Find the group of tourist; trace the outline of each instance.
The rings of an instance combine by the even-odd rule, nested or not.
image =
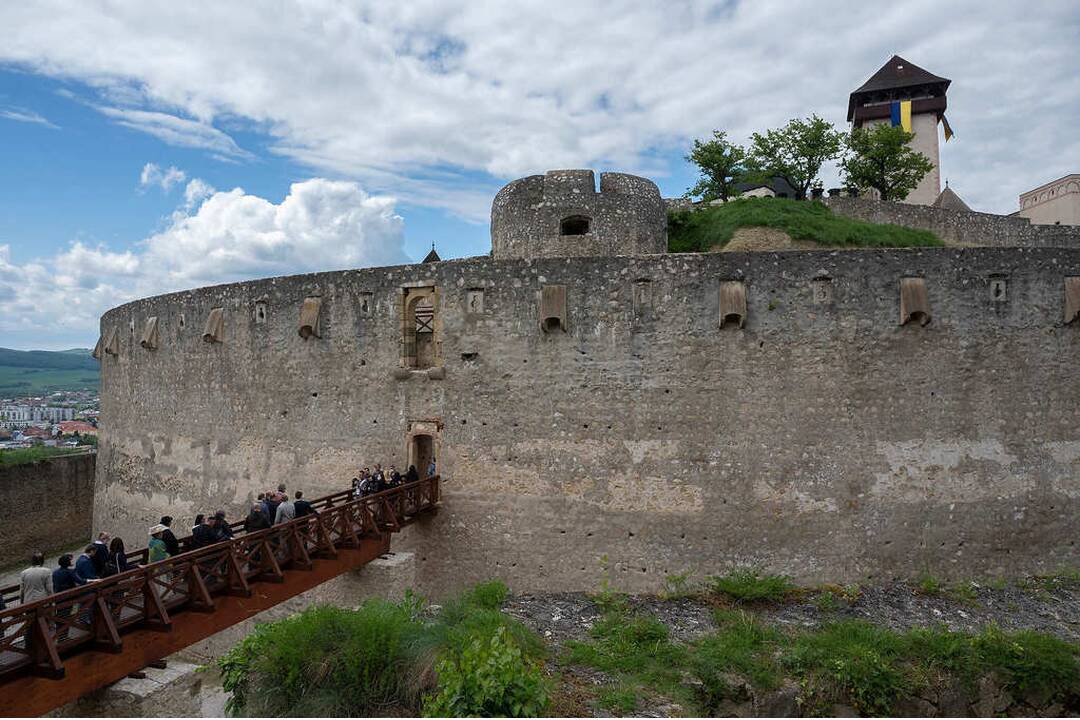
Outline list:
[[[123,539],[102,531],[76,559],[70,554],[60,555],[55,569],[45,568],[45,555],[39,551],[32,555],[31,566],[21,573],[19,601],[24,604],[133,569],[136,565],[129,562]],[[147,562],[152,563],[233,538],[235,532],[222,509],[207,518],[207,514],[197,514],[190,536],[181,542],[172,531],[173,517],[165,516],[149,529]],[[251,533],[318,512],[304,496],[298,489],[290,498],[283,483],[276,490],[260,493],[243,523],[244,533]],[[0,594],[0,609],[4,608],[4,598]]]
[[[385,472],[380,464],[376,463],[373,472],[369,467],[365,467],[359,471],[358,476],[352,479],[352,487],[354,496],[363,497],[405,484],[419,481],[420,477],[415,465],[410,465],[407,471],[403,476],[392,464]],[[427,478],[435,475],[436,469],[435,460],[432,459],[427,470]]]

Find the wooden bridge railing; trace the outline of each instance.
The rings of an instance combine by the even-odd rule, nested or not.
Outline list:
[[[362,540],[395,532],[424,511],[435,508],[439,500],[439,475],[357,499],[349,489],[311,501],[318,513],[181,554],[32,602],[0,611],[0,687],[11,676],[27,674],[56,678],[64,677],[63,657],[89,649],[119,654],[123,649],[123,634],[134,628],[169,631],[174,616],[181,612],[214,613],[216,596],[229,595],[251,596],[251,585],[256,582],[285,583],[285,570],[310,570],[314,558],[335,558],[340,548],[359,548]],[[146,563],[146,548],[128,553],[129,561]],[[242,522],[232,524],[242,530]]]

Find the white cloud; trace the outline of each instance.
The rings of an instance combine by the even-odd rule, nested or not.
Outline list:
[[[167,193],[176,185],[183,182],[186,178],[186,174],[181,170],[174,166],[170,166],[164,170],[154,163],[146,163],[143,168],[140,174],[140,187],[145,188],[151,186],[159,186],[163,191]]]
[[[59,126],[53,123],[46,118],[35,111],[26,108],[10,107],[0,107],[0,118],[16,121],[41,125],[51,129],[58,130]]]
[[[209,124],[161,112],[99,106],[98,110],[121,125],[156,137],[166,143],[174,146],[204,149],[223,160],[252,159],[252,154],[240,148],[230,136]]]
[[[1049,1],[955,0],[944,14],[938,0],[890,3],[674,2],[631,0],[614,9],[607,3],[516,2],[305,3],[274,14],[257,5],[192,0],[178,5],[56,3],[0,4],[0,58],[52,75],[79,79],[99,90],[113,119],[172,142],[235,158],[244,152],[221,128],[253,128],[270,134],[272,149],[317,169],[360,179],[365,186],[481,220],[496,180],[575,165],[665,173],[669,158],[681,155],[691,140],[719,127],[735,138],[814,112],[843,125],[847,96],[895,52],[935,73],[952,78],[949,115],[958,137],[943,150],[943,171],[963,197],[976,207],[1001,211],[1014,210],[1017,193],[1075,168],[1080,142],[1073,129],[1080,106],[1080,86],[1074,70],[1080,14],[1074,3]]]
[[[178,211],[164,230],[143,240],[133,250],[121,252],[76,242],[60,253],[21,264],[12,263],[9,245],[0,245],[0,298],[5,310],[0,316],[0,333],[13,338],[28,337],[37,345],[55,336],[58,346],[69,346],[74,342],[93,343],[100,315],[112,306],[140,297],[193,287],[270,276],[408,262],[403,249],[403,220],[395,212],[394,198],[368,195],[356,183],[318,178],[292,184],[288,195],[278,204],[238,189],[217,193],[204,184],[197,185],[188,211]]]
[[[184,192],[185,200],[185,209],[189,210],[214,193],[215,189],[204,181],[198,178],[193,178],[187,185]]]

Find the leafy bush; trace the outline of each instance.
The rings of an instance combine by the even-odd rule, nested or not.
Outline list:
[[[409,607],[372,599],[356,611],[329,606],[315,606],[285,620],[262,625],[218,661],[225,691],[232,693],[225,710],[232,715],[280,716],[285,715],[316,716],[368,714],[384,714],[388,707],[416,708],[422,688],[412,683],[410,643],[418,628]]]
[[[477,637],[460,654],[443,657],[436,666],[440,689],[424,703],[424,715],[431,717],[538,717],[547,706],[548,695],[539,664],[527,660],[518,646],[508,637],[505,627],[499,627],[489,638]]]
[[[231,694],[225,710],[231,715],[285,716],[363,716],[395,714],[419,715],[425,697],[444,704],[439,708],[486,706],[503,699],[508,703],[501,713],[535,713],[539,696],[532,684],[545,650],[543,641],[517,621],[492,608],[502,604],[507,590],[499,583],[485,583],[447,604],[432,617],[425,613],[422,600],[410,595],[401,604],[372,599],[356,610],[317,605],[285,620],[262,625],[219,660],[225,690]],[[450,682],[459,692],[447,694],[443,691]]]
[[[791,594],[795,587],[785,575],[762,574],[757,570],[749,568],[739,568],[725,575],[709,577],[709,581],[714,592],[720,593],[740,602],[780,602]]]
[[[734,200],[721,205],[690,211],[671,211],[668,216],[669,252],[703,252],[726,245],[737,229],[745,227],[770,227],[785,231],[793,240],[807,240],[826,246],[896,247],[937,246],[944,245],[933,233],[894,225],[868,223],[836,215],[822,203],[776,198],[748,198]]]

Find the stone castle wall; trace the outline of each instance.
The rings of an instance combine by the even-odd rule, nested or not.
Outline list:
[[[1080,247],[1080,226],[1032,224],[1029,219],[1017,216],[1005,216],[986,213],[957,211],[930,206],[845,197],[829,197],[824,200],[834,213],[863,221],[898,225],[932,231],[941,239],[956,245],[1004,247]]]
[[[94,501],[96,454],[87,453],[59,457],[18,465],[0,466],[0,506],[6,509],[4,521],[0,522],[0,547],[4,547],[3,564],[28,563],[30,555],[36,551],[49,552],[67,549],[82,542],[87,544],[91,539],[91,525]]]
[[[598,193],[593,170],[555,170],[513,181],[500,190],[493,202],[491,218],[492,256],[498,259],[653,254],[667,252],[667,221],[665,207],[657,186],[646,178],[620,173],[601,173]],[[583,223],[587,231],[581,234],[566,234],[563,222],[571,218]]]
[[[1063,277],[1080,274],[1080,250],[976,248],[707,254],[503,261],[488,258],[269,279],[144,299],[109,311],[101,331],[121,330],[119,353],[102,359],[103,414],[94,525],[137,538],[165,511],[187,524],[195,513],[223,507],[237,517],[258,491],[282,481],[313,495],[342,488],[362,464],[408,462],[409,432],[431,432],[444,484],[444,508],[394,542],[415,552],[420,589],[436,595],[486,577],[502,577],[516,590],[594,589],[603,573],[626,590],[656,590],[668,574],[691,570],[701,575],[751,563],[804,580],[852,581],[930,572],[953,578],[1048,570],[1078,559],[1075,542],[1080,514],[1080,392],[1074,378],[1080,327],[1063,324]],[[434,372],[401,367],[403,289],[436,286],[442,363]],[[899,325],[899,280],[924,277],[932,323]],[[553,283],[566,288],[565,328],[540,329],[539,303]],[[719,323],[721,281],[744,282],[746,321]],[[297,331],[301,303],[314,294],[321,297],[321,336],[303,340]],[[201,340],[204,319],[216,307],[224,308],[223,343]],[[157,351],[138,347],[138,329],[157,316],[162,338]],[[725,303],[738,301],[738,286],[725,285]]]

